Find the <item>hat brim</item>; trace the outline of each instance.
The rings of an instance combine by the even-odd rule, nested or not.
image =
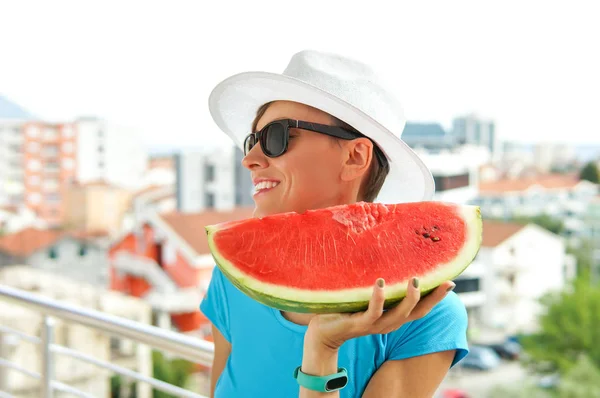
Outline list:
[[[215,87],[209,97],[209,110],[215,122],[222,131],[228,135],[239,148],[243,150],[243,142],[250,129],[259,107],[268,102],[279,100],[293,101],[314,107],[332,115],[349,124],[373,140],[386,155],[390,163],[390,171],[376,202],[389,203],[411,202],[431,200],[434,192],[434,182],[430,171],[414,151],[403,141],[371,117],[355,107],[335,96],[300,80],[283,75],[265,72],[245,72],[227,78]]]

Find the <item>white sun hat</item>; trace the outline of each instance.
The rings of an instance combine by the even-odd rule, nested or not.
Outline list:
[[[347,123],[376,143],[385,154],[390,164],[390,170],[376,202],[389,203],[411,202],[431,200],[434,192],[434,183],[431,173],[419,157],[401,138],[406,122],[401,104],[378,78],[370,67],[358,61],[335,54],[306,50],[293,55],[283,74],[264,72],[247,72],[234,75],[221,82],[214,88],[209,97],[209,111],[218,127],[230,137],[239,148],[243,150],[243,144],[259,107],[268,102],[279,100],[293,101],[311,106],[330,114]]]

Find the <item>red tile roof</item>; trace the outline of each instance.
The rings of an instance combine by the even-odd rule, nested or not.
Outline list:
[[[484,220],[483,223],[483,228],[482,247],[495,247],[497,246],[524,228],[526,224],[521,224],[498,221]]]
[[[199,213],[181,213],[177,212],[162,214],[161,217],[166,223],[200,255],[210,253],[204,227],[210,225],[228,221],[240,220],[253,217],[254,208],[245,207],[247,208],[237,208],[231,211],[207,211]]]
[[[0,237],[0,251],[17,257],[25,257],[39,250],[49,247],[65,235],[65,233],[61,231],[51,230],[45,230],[34,228],[27,228],[18,232]]]
[[[548,189],[570,189],[575,187],[580,181],[577,175],[573,174],[549,174],[540,176],[512,179],[505,179],[494,181],[479,183],[479,189],[482,194],[489,194],[511,192],[517,192],[524,191],[536,185]]]
[[[149,159],[148,164],[148,169],[162,168],[173,169],[174,169],[175,165],[175,160],[173,156],[165,156],[163,157],[156,157]]]
[[[0,206],[0,210],[11,213],[17,214],[18,212],[18,207],[13,205],[8,205],[4,206]]]
[[[92,241],[99,238],[104,238],[109,236],[107,231],[97,230],[84,231],[80,230],[65,231],[40,229],[33,227],[29,227],[17,232],[0,237],[0,251],[18,257],[25,257],[30,255],[39,250],[47,248],[51,246],[64,237],[69,237],[81,241]]]
[[[92,187],[100,187],[113,188],[117,188],[115,185],[111,184],[106,181],[102,179],[98,179],[98,180],[89,181],[84,183],[79,182],[73,185],[76,187],[81,187],[85,188]]]

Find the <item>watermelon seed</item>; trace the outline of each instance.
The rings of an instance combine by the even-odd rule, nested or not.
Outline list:
[[[436,242],[441,240],[440,239],[439,237],[438,237],[432,237],[432,241]]]
[[[430,235],[428,233],[424,233],[423,236],[425,238],[429,238]]]

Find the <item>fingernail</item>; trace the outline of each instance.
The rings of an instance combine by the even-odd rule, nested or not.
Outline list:
[[[418,278],[414,277],[412,281],[414,288],[418,288],[419,286],[419,282]]]
[[[378,277],[377,282],[378,287],[383,288],[385,284],[385,282],[383,278],[379,278]]]
[[[455,287],[457,285],[453,285],[449,287],[446,291],[447,293],[452,291]]]

